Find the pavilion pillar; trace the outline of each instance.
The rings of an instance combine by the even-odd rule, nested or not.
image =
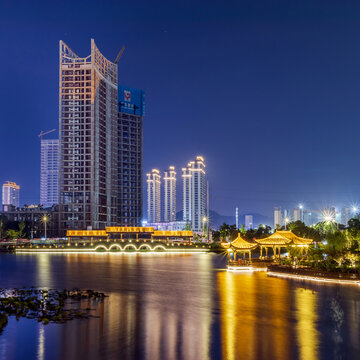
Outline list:
[[[71,239],[69,235],[68,240],[68,245],[72,244],[71,243]]]
[[[166,244],[167,246],[169,243],[169,237],[167,237]]]
[[[249,261],[251,264],[251,251],[249,249]]]
[[[265,247],[266,254],[266,258],[268,258],[268,247]]]
[[[260,246],[260,259],[262,259],[262,246]]]

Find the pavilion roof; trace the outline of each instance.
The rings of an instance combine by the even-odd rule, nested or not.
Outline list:
[[[261,245],[308,245],[310,244],[314,241],[311,239],[302,238],[298,236],[291,231],[275,231],[275,233],[265,238],[261,239],[256,239],[255,241]]]
[[[241,237],[240,233],[239,233],[237,238],[235,239],[230,243],[226,243],[222,242],[221,245],[222,247],[227,248],[231,248],[234,250],[240,250],[238,251],[247,250],[251,250],[255,249],[258,245],[257,243],[250,242],[246,240]]]

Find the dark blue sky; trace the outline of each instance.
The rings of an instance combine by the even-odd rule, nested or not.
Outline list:
[[[0,69],[0,142],[1,162],[0,181],[11,180],[21,184],[21,203],[37,203],[39,198],[39,177],[40,145],[37,135],[40,131],[58,127],[58,43],[61,38],[81,56],[89,55],[91,36],[106,57],[114,60],[122,44],[127,48],[119,63],[119,84],[141,88],[146,91],[146,118],[144,124],[144,172],[154,167],[164,169],[173,164],[179,169],[199,153],[205,157],[211,190],[211,207],[222,214],[233,214],[235,206],[239,206],[240,213],[254,211],[270,215],[274,206],[293,207],[300,202],[312,207],[353,202],[360,198],[359,136],[360,124],[360,3],[356,1],[195,1],[40,1],[32,2],[2,1],[0,15],[1,64]]]

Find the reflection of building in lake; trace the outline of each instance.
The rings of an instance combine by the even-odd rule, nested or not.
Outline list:
[[[171,255],[164,261],[158,261],[161,255],[144,257],[125,255],[105,255],[110,266],[102,267],[104,257],[94,255],[78,255],[77,269],[83,260],[85,265],[91,259],[92,269],[98,269],[96,277],[106,282],[104,291],[111,296],[97,307],[100,318],[66,323],[61,326],[62,335],[60,341],[64,342],[62,349],[61,358],[68,359],[79,358],[166,359],[210,359],[210,340],[213,279],[211,269],[211,257],[204,256],[196,262],[196,269],[191,255]],[[66,265],[70,269],[74,261],[74,254]],[[193,276],[194,272],[204,275],[195,280]],[[79,347],[78,343],[87,344],[85,353],[84,346]],[[114,292],[106,291],[106,287],[112,288]],[[104,350],[104,341],[107,345]]]

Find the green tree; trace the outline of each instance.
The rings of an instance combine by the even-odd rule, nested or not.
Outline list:
[[[13,240],[19,238],[19,232],[15,230],[11,229],[8,229],[6,232],[6,238],[9,240]]]
[[[224,223],[223,223],[220,228],[219,231],[220,231],[220,235],[223,241],[227,240],[226,239],[230,234],[230,226],[228,224]]]
[[[247,230],[246,231],[245,226],[246,225],[242,224],[239,230],[240,234],[243,236],[246,234]]]
[[[230,241],[232,241],[237,238],[238,234],[238,230],[235,224],[229,227],[229,231]]]
[[[1,218],[0,221],[0,242],[4,237],[5,233],[5,229],[4,222]]]
[[[348,240],[346,236],[345,237],[345,233],[339,230],[335,230],[333,231],[329,231],[326,235],[326,239],[327,243],[325,247],[325,251],[329,256],[334,257],[339,256],[346,248],[348,244]]]
[[[20,238],[24,238],[25,236],[25,222],[21,222],[20,224],[19,222],[19,228],[18,237]]]
[[[219,242],[220,240],[220,231],[214,230],[212,230],[212,241],[215,242]]]

